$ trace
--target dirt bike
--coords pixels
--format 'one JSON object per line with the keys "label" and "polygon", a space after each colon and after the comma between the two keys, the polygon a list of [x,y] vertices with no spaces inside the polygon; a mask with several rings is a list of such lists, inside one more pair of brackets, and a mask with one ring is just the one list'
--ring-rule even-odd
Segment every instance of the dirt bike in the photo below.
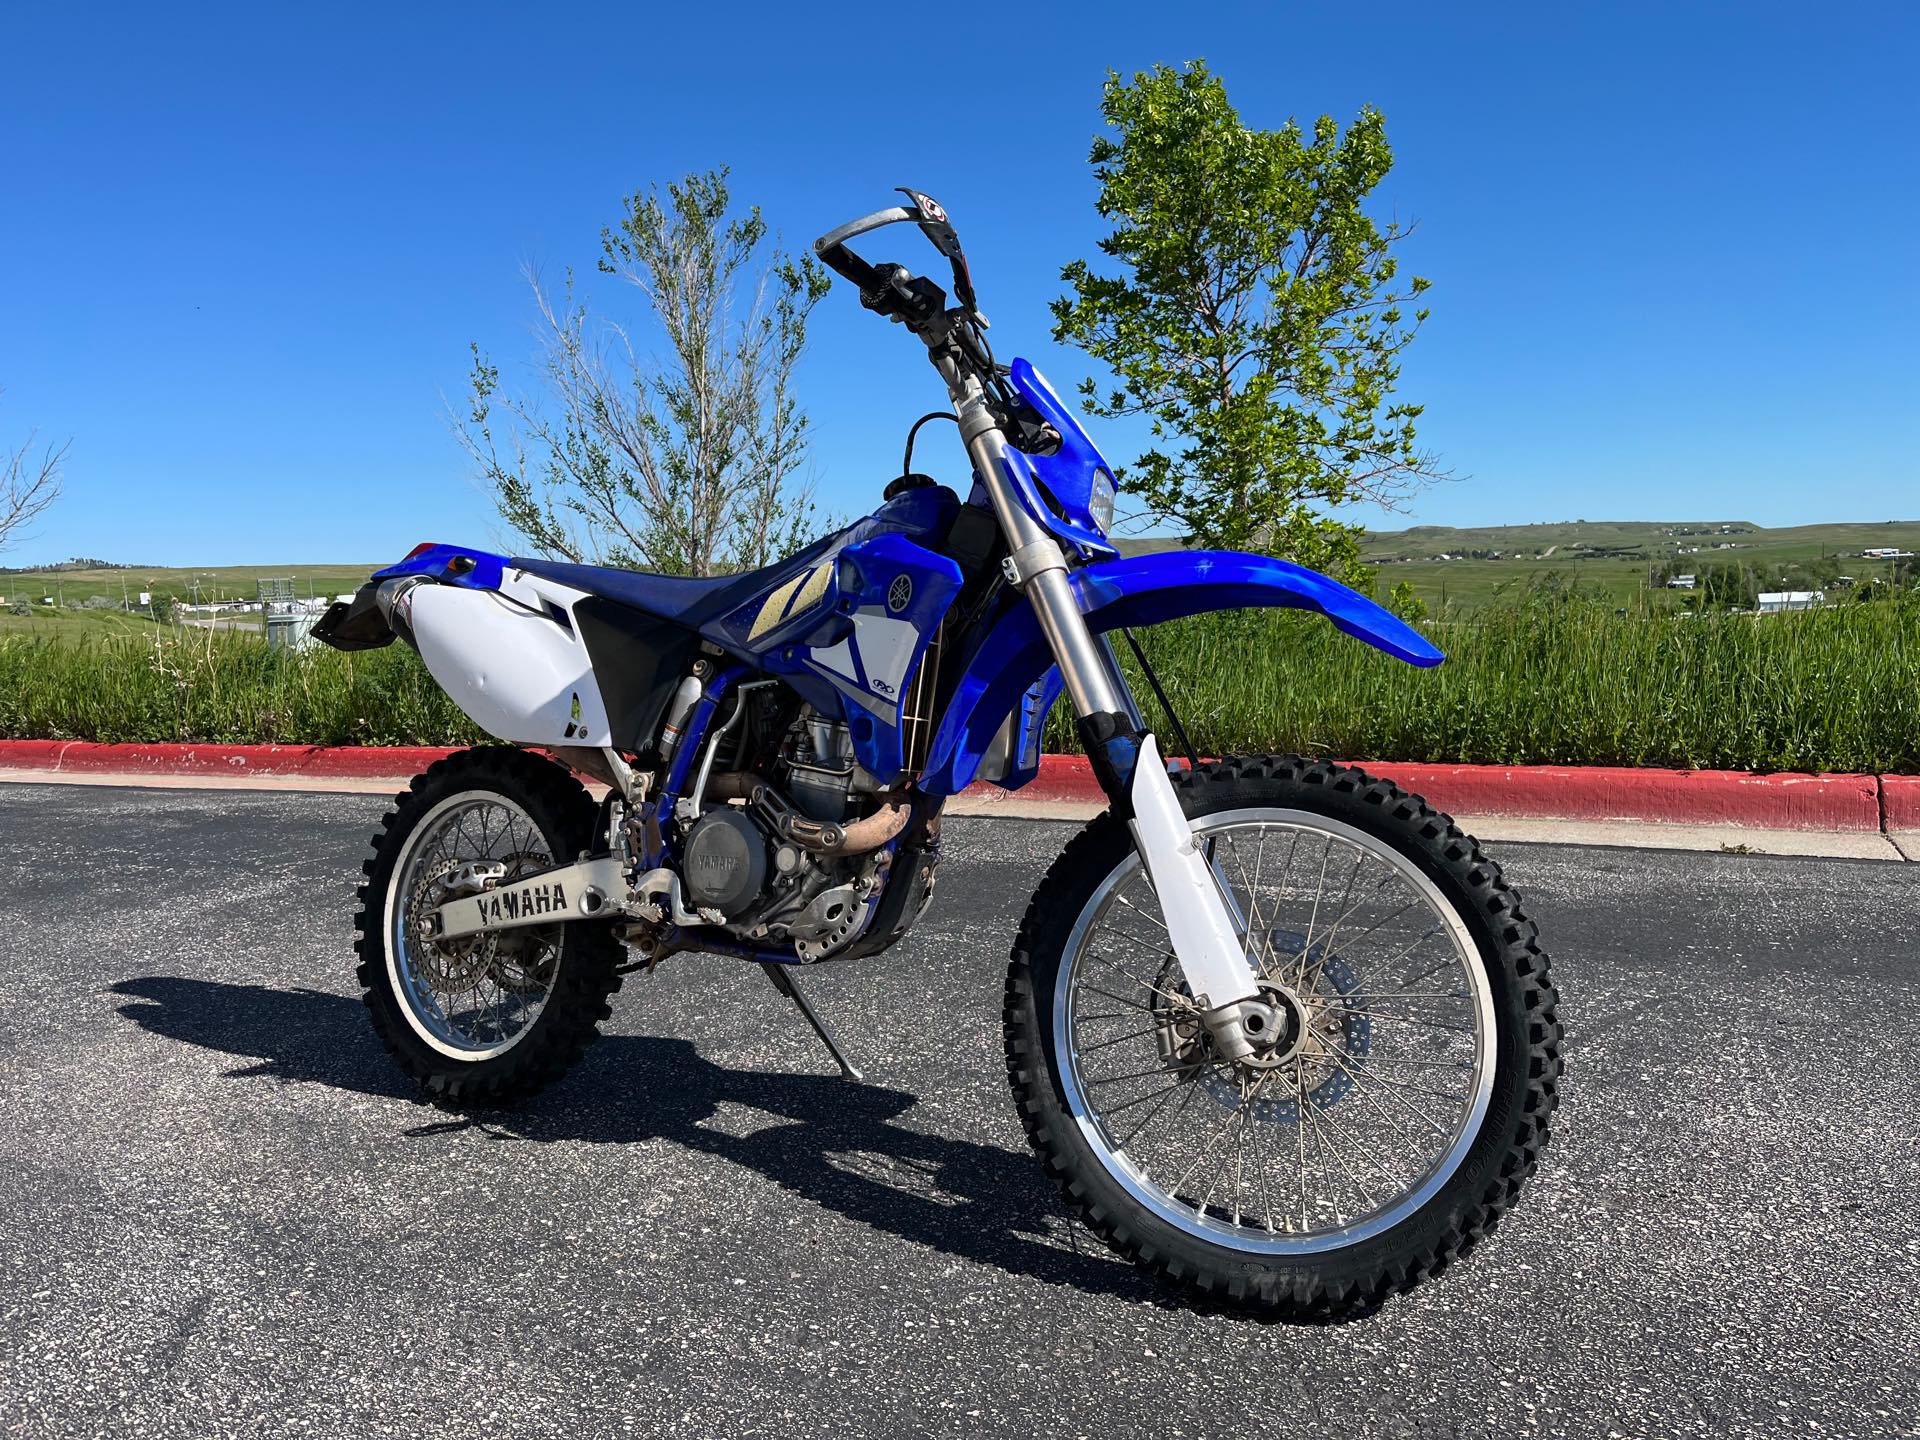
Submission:
{"label": "dirt bike", "polygon": [[[1074,1214],[1116,1249],[1174,1286],[1266,1314],[1320,1318],[1367,1310],[1464,1255],[1512,1203],[1545,1143],[1560,1069],[1556,998],[1533,923],[1478,844],[1418,798],[1354,768],[1283,754],[1168,763],[1115,657],[1114,632],[1220,609],[1292,606],[1416,667],[1443,660],[1425,637],[1367,598],[1317,573],[1261,555],[1183,549],[1123,556],[1111,538],[1116,474],[1072,412],[1028,361],[996,362],[957,232],[935,200],[906,189],[907,202],[844,224],[815,243],[819,259],[919,341],[947,389],[954,420],[973,472],[966,499],[905,464],[873,514],[762,571],[693,579],[424,544],[329,611],[315,633],[341,650],[405,641],[477,725],[507,743],[453,754],[417,778],[377,833],[359,899],[359,976],[377,1031],[402,1066],[442,1104],[489,1107],[524,1099],[561,1075],[594,1037],[624,973],[688,950],[758,962],[852,1078],[861,1077],[796,978],[808,966],[877,955],[907,935],[934,895],[943,804],[976,781],[1016,790],[1037,774],[1042,727],[1063,687],[1108,807],[1067,845],[1037,889],[1014,943],[1003,1008],[1007,1067],[1025,1131]],[[847,242],[899,222],[915,226],[950,264],[952,292],[898,264],[868,264]]]}

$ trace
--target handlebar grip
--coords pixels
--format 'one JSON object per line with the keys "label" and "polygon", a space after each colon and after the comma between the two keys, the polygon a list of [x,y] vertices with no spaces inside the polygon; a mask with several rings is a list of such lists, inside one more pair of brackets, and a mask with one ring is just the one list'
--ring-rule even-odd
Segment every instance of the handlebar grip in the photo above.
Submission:
{"label": "handlebar grip", "polygon": [[853,283],[864,294],[871,293],[879,288],[882,282],[876,269],[840,242],[817,248],[818,258],[831,269]]}

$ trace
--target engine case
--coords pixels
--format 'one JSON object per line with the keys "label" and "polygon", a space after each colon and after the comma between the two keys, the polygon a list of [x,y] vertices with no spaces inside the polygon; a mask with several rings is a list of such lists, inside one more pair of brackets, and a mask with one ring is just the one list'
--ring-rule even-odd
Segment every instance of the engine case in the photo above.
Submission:
{"label": "engine case", "polygon": [[689,897],[696,906],[716,910],[731,921],[746,913],[760,900],[766,883],[768,866],[768,844],[766,834],[741,810],[722,806],[703,815],[689,831],[682,852],[682,879]]}

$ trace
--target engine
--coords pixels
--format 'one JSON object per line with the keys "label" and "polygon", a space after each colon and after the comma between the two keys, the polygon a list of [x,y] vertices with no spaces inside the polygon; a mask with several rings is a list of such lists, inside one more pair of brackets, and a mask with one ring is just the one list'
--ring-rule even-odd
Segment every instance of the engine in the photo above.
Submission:
{"label": "engine", "polygon": [[805,960],[823,959],[855,937],[869,900],[882,889],[891,857],[882,847],[904,828],[908,808],[904,800],[888,801],[857,762],[847,727],[802,705],[789,718],[761,707],[722,756],[731,767],[711,776],[701,801],[702,812],[685,832],[681,847],[681,880],[689,904],[743,938],[774,943],[787,940]]}

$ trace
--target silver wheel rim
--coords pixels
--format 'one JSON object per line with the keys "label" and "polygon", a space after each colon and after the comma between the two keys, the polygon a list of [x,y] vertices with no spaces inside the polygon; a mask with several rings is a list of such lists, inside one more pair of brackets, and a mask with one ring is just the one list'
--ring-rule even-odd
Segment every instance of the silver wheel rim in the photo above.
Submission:
{"label": "silver wheel rim", "polygon": [[1214,867],[1269,986],[1292,998],[1295,1044],[1291,1059],[1252,1073],[1209,1057],[1137,853],[1109,873],[1077,916],[1057,973],[1052,1007],[1054,1056],[1069,1110],[1102,1167],[1145,1208],[1191,1235],[1247,1253],[1311,1255],[1356,1244],[1405,1222],[1453,1177],[1479,1135],[1493,1092],[1497,1044],[1491,988],[1465,921],[1423,872],[1383,841],[1338,821],[1298,810],[1255,808],[1204,816],[1192,822],[1196,837],[1213,845]]}
{"label": "silver wheel rim", "polygon": [[469,861],[505,862],[508,880],[554,865],[551,846],[524,808],[494,791],[469,791],[442,800],[411,829],[393,868],[386,899],[387,968],[390,984],[408,1024],[425,1043],[446,1056],[476,1063],[503,1053],[524,1038],[544,1010],[558,972],[563,931],[559,925],[519,929],[450,942],[426,940],[423,921],[450,895],[443,882]]}

